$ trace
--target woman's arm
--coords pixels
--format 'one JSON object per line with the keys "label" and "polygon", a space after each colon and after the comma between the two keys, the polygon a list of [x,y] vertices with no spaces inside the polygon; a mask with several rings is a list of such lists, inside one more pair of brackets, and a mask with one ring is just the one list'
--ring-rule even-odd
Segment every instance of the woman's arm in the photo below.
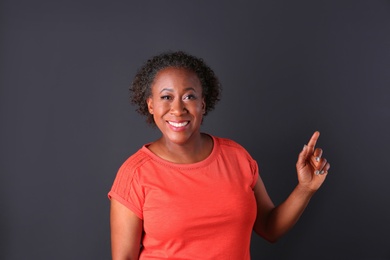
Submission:
{"label": "woman's arm", "polygon": [[293,191],[285,201],[276,207],[273,204],[266,191],[262,180],[259,178],[254,189],[255,196],[257,201],[257,218],[254,227],[254,231],[268,241],[274,243],[281,237],[291,229],[298,220],[309,202],[311,197],[314,193],[303,188],[298,184]]}
{"label": "woman's arm", "polygon": [[303,212],[316,190],[321,186],[325,179],[330,166],[326,159],[322,158],[322,150],[318,148],[314,148],[319,136],[319,132],[315,132],[307,145],[299,155],[298,160],[296,165],[299,183],[286,200],[278,206],[276,208],[268,195],[262,180],[259,178],[255,186],[254,191],[257,203],[257,209],[258,215],[254,227],[255,232],[271,242],[275,242],[289,230],[293,227]]}
{"label": "woman's arm", "polygon": [[123,205],[114,199],[111,199],[110,219],[111,233],[111,238],[112,260],[134,260],[139,258],[140,245],[143,228],[142,225],[142,220],[136,216],[133,212]]}

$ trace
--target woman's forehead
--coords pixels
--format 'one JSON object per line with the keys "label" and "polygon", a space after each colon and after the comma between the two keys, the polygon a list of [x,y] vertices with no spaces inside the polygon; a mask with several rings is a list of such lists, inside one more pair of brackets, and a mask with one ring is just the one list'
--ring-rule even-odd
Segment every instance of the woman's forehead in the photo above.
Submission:
{"label": "woman's forehead", "polygon": [[156,75],[152,85],[153,88],[175,88],[179,87],[188,88],[195,88],[193,89],[201,88],[201,84],[199,79],[196,73],[190,70],[183,68],[169,67],[159,71]]}

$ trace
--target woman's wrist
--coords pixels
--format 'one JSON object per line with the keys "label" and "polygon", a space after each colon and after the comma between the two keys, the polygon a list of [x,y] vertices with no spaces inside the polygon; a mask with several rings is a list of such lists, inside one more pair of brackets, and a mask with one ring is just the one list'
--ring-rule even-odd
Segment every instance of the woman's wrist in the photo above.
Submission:
{"label": "woman's wrist", "polygon": [[312,188],[307,185],[306,185],[299,183],[298,183],[296,187],[296,189],[299,193],[300,194],[308,196],[310,196],[310,197],[314,195],[314,194],[317,190]]}

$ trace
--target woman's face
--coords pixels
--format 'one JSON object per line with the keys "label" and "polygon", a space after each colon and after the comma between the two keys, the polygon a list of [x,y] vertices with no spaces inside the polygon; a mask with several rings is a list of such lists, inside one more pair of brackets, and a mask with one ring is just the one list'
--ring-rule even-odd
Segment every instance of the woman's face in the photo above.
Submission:
{"label": "woman's face", "polygon": [[153,82],[151,91],[152,95],[147,99],[147,103],[149,111],[153,116],[155,122],[162,133],[165,141],[177,144],[184,144],[197,139],[200,135],[200,127],[205,109],[205,104],[202,92],[202,86],[196,74],[183,68],[177,68],[169,67],[158,72]]}

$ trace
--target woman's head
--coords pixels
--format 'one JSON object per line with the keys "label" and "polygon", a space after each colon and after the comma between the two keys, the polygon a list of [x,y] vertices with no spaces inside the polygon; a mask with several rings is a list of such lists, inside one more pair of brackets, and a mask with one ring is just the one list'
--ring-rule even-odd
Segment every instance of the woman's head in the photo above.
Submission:
{"label": "woman's head", "polygon": [[151,124],[154,124],[153,116],[149,112],[147,104],[147,99],[151,96],[153,83],[157,74],[162,70],[171,67],[185,69],[196,74],[202,86],[202,95],[204,99],[206,107],[204,115],[206,115],[209,111],[213,110],[220,98],[221,86],[219,81],[212,69],[208,67],[202,59],[193,56],[181,51],[176,52],[166,52],[151,58],[140,68],[136,75],[130,88],[131,96],[131,102],[137,106],[137,112],[147,117],[146,121]]}

